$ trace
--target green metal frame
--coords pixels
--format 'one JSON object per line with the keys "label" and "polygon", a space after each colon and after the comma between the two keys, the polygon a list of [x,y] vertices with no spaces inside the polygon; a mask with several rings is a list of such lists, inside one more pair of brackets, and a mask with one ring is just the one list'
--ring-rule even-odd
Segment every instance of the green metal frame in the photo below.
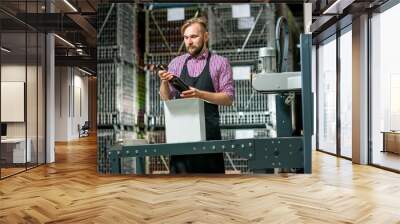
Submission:
{"label": "green metal frame", "polygon": [[277,137],[288,137],[292,136],[292,121],[291,106],[285,104],[285,100],[287,96],[281,94],[277,94],[275,98],[276,110],[276,125]]}
{"label": "green metal frame", "polygon": [[312,79],[311,64],[312,56],[311,58],[312,46],[312,34],[302,34],[300,38],[301,52],[301,63],[302,85],[302,112],[303,120],[304,156],[304,173],[312,173],[312,139],[314,123],[314,109],[313,104],[314,100],[312,90]]}
{"label": "green metal frame", "polygon": [[249,168],[253,170],[260,170],[272,168],[304,168],[303,137],[283,137],[281,138],[247,139],[210,141],[200,142],[165,144],[133,145],[121,145],[112,147],[108,153],[111,166],[109,171],[113,174],[117,174],[121,173],[121,159],[125,157],[136,157],[136,174],[144,174],[144,158],[147,156],[160,156],[185,155],[211,153],[217,153],[234,152],[240,156],[247,159]]}
{"label": "green metal frame", "polygon": [[274,168],[297,168],[304,169],[304,173],[311,173],[311,138],[313,131],[313,98],[311,86],[311,34],[301,35],[301,48],[302,84],[303,132],[303,136],[295,137],[287,137],[248,139],[226,140],[182,143],[164,144],[132,145],[118,145],[112,146],[108,152],[110,163],[110,174],[121,174],[121,159],[128,157],[136,157],[136,174],[145,174],[144,161],[146,156],[160,156],[183,155],[211,153],[217,153],[234,152],[244,158],[248,159],[248,165],[250,170],[262,170]]}

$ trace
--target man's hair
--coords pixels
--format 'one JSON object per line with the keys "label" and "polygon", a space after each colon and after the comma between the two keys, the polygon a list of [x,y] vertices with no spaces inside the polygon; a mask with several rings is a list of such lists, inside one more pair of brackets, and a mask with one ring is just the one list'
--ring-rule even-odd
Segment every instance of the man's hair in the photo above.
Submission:
{"label": "man's hair", "polygon": [[203,29],[204,32],[207,32],[207,21],[205,17],[196,17],[198,18],[193,18],[186,21],[185,22],[181,27],[181,33],[183,37],[185,31],[187,27],[191,26],[193,24],[197,23],[201,25]]}

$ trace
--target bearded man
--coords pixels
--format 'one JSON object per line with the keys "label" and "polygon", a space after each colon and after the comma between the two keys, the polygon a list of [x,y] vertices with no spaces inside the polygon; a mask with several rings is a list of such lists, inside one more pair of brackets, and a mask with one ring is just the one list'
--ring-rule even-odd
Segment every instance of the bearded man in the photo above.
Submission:
{"label": "bearded man", "polygon": [[[195,18],[186,21],[181,28],[181,33],[183,37],[187,53],[173,59],[168,66],[168,71],[163,70],[158,73],[161,80],[160,91],[161,100],[167,100],[183,98],[199,98],[205,101],[205,112],[206,140],[221,140],[221,135],[219,123],[219,114],[218,105],[231,106],[234,99],[234,85],[231,66],[226,58],[210,52],[207,47],[208,38],[207,23],[205,18]],[[181,155],[171,156],[170,165],[170,169],[171,173],[225,173],[223,153],[212,153],[210,154],[188,155]],[[168,83],[174,76],[180,77],[190,88],[188,91],[179,92]]]}

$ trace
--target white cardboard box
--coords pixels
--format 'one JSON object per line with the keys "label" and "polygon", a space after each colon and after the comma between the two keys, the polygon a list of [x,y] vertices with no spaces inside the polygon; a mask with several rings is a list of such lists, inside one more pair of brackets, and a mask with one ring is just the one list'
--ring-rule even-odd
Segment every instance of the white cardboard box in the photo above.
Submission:
{"label": "white cardboard box", "polygon": [[166,133],[166,142],[169,143],[194,142],[199,141],[205,141],[206,139],[205,119],[204,110],[204,101],[196,98],[189,98],[185,99],[180,99],[165,101],[164,104],[165,121]]}

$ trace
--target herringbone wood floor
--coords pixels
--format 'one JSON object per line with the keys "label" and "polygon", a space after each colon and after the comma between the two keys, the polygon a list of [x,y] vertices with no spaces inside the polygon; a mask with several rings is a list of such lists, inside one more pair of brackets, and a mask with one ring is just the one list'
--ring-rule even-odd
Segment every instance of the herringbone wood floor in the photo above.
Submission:
{"label": "herringbone wood floor", "polygon": [[400,175],[367,166],[352,165],[350,161],[336,158],[316,151],[313,155],[313,175],[291,175],[277,176],[273,175],[255,176],[171,177],[164,176],[148,177],[122,176],[105,176],[96,174],[96,139],[92,137],[67,144],[57,144],[56,153],[57,163],[43,166],[4,180],[0,182],[0,223],[179,223],[329,223],[400,223]]}

